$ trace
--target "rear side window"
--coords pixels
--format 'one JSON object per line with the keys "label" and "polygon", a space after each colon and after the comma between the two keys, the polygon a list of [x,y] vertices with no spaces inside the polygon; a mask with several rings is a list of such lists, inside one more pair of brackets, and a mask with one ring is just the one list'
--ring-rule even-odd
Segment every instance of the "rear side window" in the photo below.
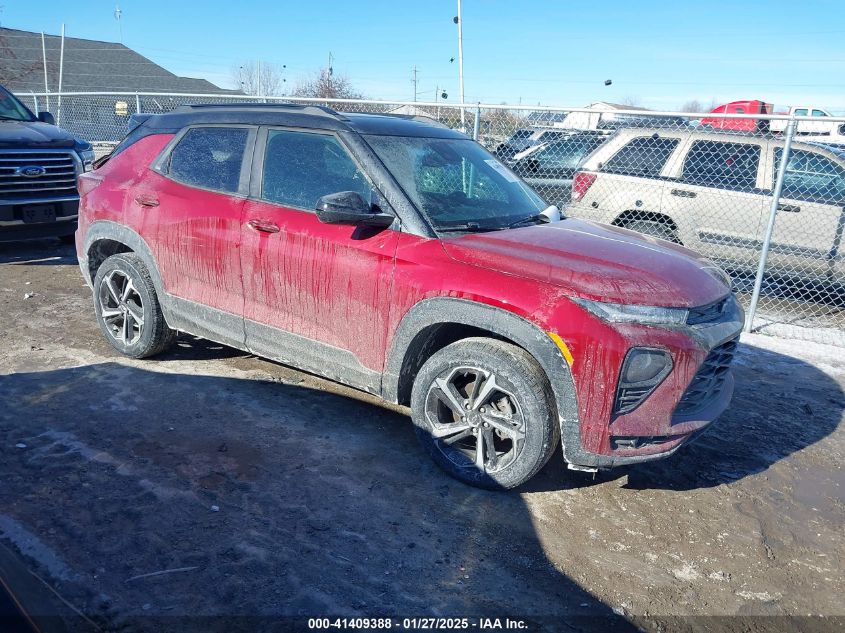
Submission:
{"label": "rear side window", "polygon": [[[833,204],[841,204],[845,198],[845,169],[823,155],[802,150],[793,150],[790,154],[784,178],[783,189],[783,195],[790,198],[809,201],[816,201]],[[774,178],[776,178],[782,155],[782,148],[776,148],[774,158]]]}
{"label": "rear side window", "polygon": [[679,143],[678,139],[662,138],[651,136],[634,138],[606,162],[600,170],[604,172],[618,174],[648,177],[654,177],[659,175],[670,156]]}
{"label": "rear side window", "polygon": [[760,147],[757,145],[700,140],[694,142],[684,162],[682,179],[686,182],[697,185],[737,190],[747,190],[755,188],[760,156]]}
{"label": "rear side window", "polygon": [[229,193],[237,193],[239,189],[240,175],[249,132],[246,128],[201,127],[189,129],[171,152],[166,167],[167,174],[174,179],[188,185]]}
{"label": "rear side window", "polygon": [[372,200],[372,188],[363,173],[337,139],[332,135],[302,132],[270,130],[268,134],[264,163],[261,197],[266,200],[288,206],[310,210],[314,210],[318,199],[325,195],[347,191],[358,192],[367,202]]}
{"label": "rear side window", "polygon": [[541,169],[576,169],[584,157],[599,146],[605,139],[593,137],[576,138],[555,142],[537,153],[536,157]]}

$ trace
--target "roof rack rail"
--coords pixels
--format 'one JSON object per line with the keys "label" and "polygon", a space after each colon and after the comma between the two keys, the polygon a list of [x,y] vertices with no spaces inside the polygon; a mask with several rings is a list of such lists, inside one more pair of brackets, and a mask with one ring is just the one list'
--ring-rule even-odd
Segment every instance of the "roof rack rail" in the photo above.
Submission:
{"label": "roof rack rail", "polygon": [[283,103],[275,103],[271,104],[263,103],[201,103],[199,104],[188,104],[182,105],[175,109],[174,112],[187,112],[199,109],[231,108],[236,109],[281,109],[298,110],[305,113],[328,117],[339,120],[345,120],[344,116],[331,108],[325,106],[309,104]]}

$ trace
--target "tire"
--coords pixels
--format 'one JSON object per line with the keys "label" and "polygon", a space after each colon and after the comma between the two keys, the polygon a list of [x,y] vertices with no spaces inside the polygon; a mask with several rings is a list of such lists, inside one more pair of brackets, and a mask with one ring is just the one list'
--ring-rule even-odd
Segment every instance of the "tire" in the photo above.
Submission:
{"label": "tire", "polygon": [[133,358],[145,358],[162,353],[174,343],[177,333],[168,327],[164,317],[148,270],[141,259],[134,253],[120,253],[107,258],[98,269],[94,282],[94,305],[97,321],[107,340],[120,353]]}
{"label": "tire", "polygon": [[653,237],[678,244],[682,244],[675,231],[669,226],[662,222],[651,220],[633,220],[622,224],[623,228],[635,231]]}
{"label": "tire", "polygon": [[[489,489],[511,489],[527,481],[543,467],[553,454],[559,440],[559,428],[553,396],[547,377],[539,365],[525,350],[509,343],[489,338],[468,338],[449,345],[432,355],[421,368],[413,384],[411,402],[412,416],[418,440],[439,467],[454,478],[477,487]],[[483,450],[477,449],[481,437]]]}

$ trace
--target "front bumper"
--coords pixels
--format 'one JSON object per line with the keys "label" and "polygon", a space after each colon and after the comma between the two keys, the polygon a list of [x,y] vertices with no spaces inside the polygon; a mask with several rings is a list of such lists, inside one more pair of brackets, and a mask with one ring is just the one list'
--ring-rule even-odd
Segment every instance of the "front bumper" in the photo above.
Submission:
{"label": "front bumper", "polygon": [[[719,356],[721,350],[732,348],[742,329],[745,313],[733,297],[719,319],[708,323],[671,328],[648,327],[637,325],[619,325],[611,327],[615,336],[607,336],[608,344],[594,348],[589,371],[579,367],[577,355],[573,369],[579,403],[577,420],[561,418],[561,430],[564,458],[571,468],[588,470],[603,469],[661,459],[670,455],[705,431],[728,408],[733,392],[734,380],[727,366],[719,372],[718,383],[690,408],[688,390],[698,389],[701,383],[700,371],[707,369],[708,359]],[[663,347],[673,356],[674,368],[664,381],[634,410],[627,414],[613,415],[613,405],[620,364],[629,348],[644,345]],[[611,326],[602,322],[602,330]]]}

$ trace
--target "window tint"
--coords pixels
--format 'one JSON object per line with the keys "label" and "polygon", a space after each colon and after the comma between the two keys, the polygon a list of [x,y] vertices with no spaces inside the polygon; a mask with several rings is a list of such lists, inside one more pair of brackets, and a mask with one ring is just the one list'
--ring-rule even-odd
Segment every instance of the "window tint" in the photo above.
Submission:
{"label": "window tint", "polygon": [[249,132],[247,128],[231,128],[210,127],[206,128],[192,128],[184,136],[170,154],[168,172],[173,178],[186,184],[226,192],[234,193],[238,191],[241,168]]}
{"label": "window tint", "polygon": [[325,195],[345,191],[358,192],[367,202],[371,201],[372,189],[366,178],[337,139],[331,135],[302,132],[271,130],[268,135],[263,171],[262,198],[269,201],[313,211],[319,198]]}
{"label": "window tint", "polygon": [[794,111],[794,115],[797,116],[807,116],[808,110],[805,108],[799,108]]}
{"label": "window tint", "polygon": [[[787,197],[803,200],[824,202],[840,204],[845,200],[845,169],[828,158],[817,153],[800,150],[793,150],[790,154],[785,175],[782,194]],[[774,177],[776,178],[782,155],[782,148],[776,148],[774,159]]]}
{"label": "window tint", "polygon": [[813,109],[812,112],[812,116],[815,117],[820,117],[829,116],[824,112],[822,111],[817,109]]}
{"label": "window tint", "polygon": [[715,141],[694,141],[683,165],[683,180],[698,185],[732,189],[747,190],[755,187],[760,155],[760,147],[756,145]]}
{"label": "window tint", "polygon": [[547,170],[558,169],[576,169],[586,155],[593,151],[605,139],[600,137],[576,137],[565,141],[558,141],[551,144],[537,153],[536,157],[541,169]]}
{"label": "window tint", "polygon": [[605,163],[601,170],[605,172],[648,177],[658,176],[672,153],[679,143],[678,139],[660,138],[650,136],[633,139]]}

